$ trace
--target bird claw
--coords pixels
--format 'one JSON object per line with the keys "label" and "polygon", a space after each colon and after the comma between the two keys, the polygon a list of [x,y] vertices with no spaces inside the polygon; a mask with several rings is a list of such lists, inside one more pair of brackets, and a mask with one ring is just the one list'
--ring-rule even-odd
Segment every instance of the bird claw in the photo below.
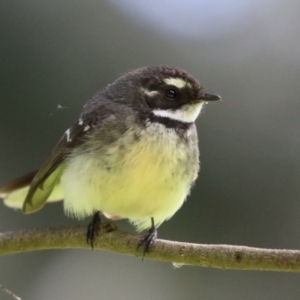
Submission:
{"label": "bird claw", "polygon": [[86,234],[86,242],[90,245],[93,250],[94,247],[94,242],[95,236],[99,235],[101,222],[100,212],[98,210],[93,216],[92,220],[91,221],[88,225],[87,231]]}
{"label": "bird claw", "polygon": [[143,260],[145,256],[149,251],[153,244],[157,238],[157,230],[154,224],[154,220],[152,217],[151,220],[152,225],[148,232],[143,238],[139,240],[137,247],[137,251],[138,250],[140,246],[144,245],[143,254]]}

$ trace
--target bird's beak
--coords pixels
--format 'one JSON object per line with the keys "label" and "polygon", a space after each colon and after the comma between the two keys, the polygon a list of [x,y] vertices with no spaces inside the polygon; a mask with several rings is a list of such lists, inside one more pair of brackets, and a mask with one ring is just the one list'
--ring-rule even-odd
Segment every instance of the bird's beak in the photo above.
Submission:
{"label": "bird's beak", "polygon": [[200,97],[199,100],[210,101],[222,100],[221,96],[218,95],[208,91],[204,91]]}

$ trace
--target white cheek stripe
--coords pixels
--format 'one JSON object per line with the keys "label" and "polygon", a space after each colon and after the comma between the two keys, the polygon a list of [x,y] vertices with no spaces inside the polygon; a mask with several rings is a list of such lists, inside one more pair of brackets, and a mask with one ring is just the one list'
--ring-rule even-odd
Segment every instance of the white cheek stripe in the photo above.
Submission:
{"label": "white cheek stripe", "polygon": [[204,102],[200,102],[198,103],[193,105],[191,104],[182,106],[182,107],[176,110],[165,110],[155,109],[152,111],[154,115],[171,119],[183,122],[190,123],[195,122],[196,119],[200,113],[201,110]]}
{"label": "white cheek stripe", "polygon": [[178,88],[179,89],[180,89],[187,86],[187,87],[191,88],[191,84],[188,82],[180,78],[173,78],[172,77],[164,79],[164,82],[168,85],[172,85]]}

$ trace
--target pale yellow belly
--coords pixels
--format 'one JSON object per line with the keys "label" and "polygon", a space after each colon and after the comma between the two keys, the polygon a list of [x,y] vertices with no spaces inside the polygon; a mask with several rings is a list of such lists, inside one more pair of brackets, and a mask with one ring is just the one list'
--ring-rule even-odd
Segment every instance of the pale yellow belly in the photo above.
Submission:
{"label": "pale yellow belly", "polygon": [[89,154],[82,154],[70,160],[62,177],[62,185],[65,197],[64,204],[67,212],[78,217],[84,217],[93,213],[97,210],[116,216],[128,219],[136,224],[138,231],[150,227],[150,217],[154,218],[156,225],[171,217],[182,205],[189,191],[192,178],[186,175],[185,168],[187,156],[185,149],[179,147],[175,139],[166,144],[161,143],[154,138],[147,138],[121,151],[118,145],[110,148],[104,163],[97,159],[97,156]]}

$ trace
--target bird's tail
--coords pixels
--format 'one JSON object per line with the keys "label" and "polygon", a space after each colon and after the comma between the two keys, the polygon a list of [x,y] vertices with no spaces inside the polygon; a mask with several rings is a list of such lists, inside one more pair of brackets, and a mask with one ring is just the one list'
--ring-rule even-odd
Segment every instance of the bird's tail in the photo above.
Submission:
{"label": "bird's tail", "polygon": [[[24,201],[26,197],[29,190],[30,185],[33,179],[37,172],[37,170],[26,175],[16,179],[6,185],[0,189],[0,198],[4,198],[4,204],[10,207],[15,208],[22,209]],[[63,199],[62,191],[61,190],[59,182],[54,188],[51,194],[47,200],[47,202],[52,202],[59,201]]]}

